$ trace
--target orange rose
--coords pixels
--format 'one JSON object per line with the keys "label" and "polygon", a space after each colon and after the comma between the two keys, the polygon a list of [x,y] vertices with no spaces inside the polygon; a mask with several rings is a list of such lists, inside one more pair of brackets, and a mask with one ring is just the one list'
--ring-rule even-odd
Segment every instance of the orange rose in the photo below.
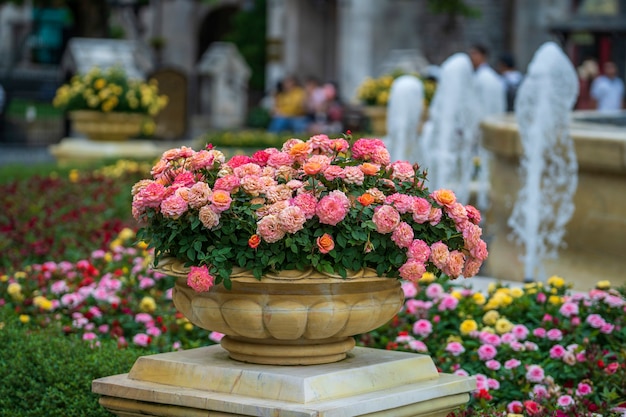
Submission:
{"label": "orange rose", "polygon": [[335,245],[332,236],[326,233],[325,234],[317,238],[317,246],[321,253],[325,254],[333,250]]}
{"label": "orange rose", "polygon": [[441,205],[449,207],[456,202],[456,197],[453,191],[446,189],[440,189],[433,192],[432,196],[435,201]]}
{"label": "orange rose", "polygon": [[366,175],[375,175],[379,172],[380,168],[378,165],[367,162],[366,162],[361,165],[360,166],[361,171]]}
{"label": "orange rose", "polygon": [[306,174],[309,175],[313,175],[317,174],[321,171],[322,167],[322,164],[318,162],[314,161],[308,161],[303,165],[303,169]]}
{"label": "orange rose", "polygon": [[249,247],[256,249],[259,245],[261,241],[260,235],[254,234],[249,238],[248,243]]}
{"label": "orange rose", "polygon": [[305,142],[299,142],[301,143],[296,143],[291,147],[288,154],[296,159],[301,159],[305,158],[308,154],[310,150],[309,146],[310,145]]}
{"label": "orange rose", "polygon": [[368,206],[372,204],[375,200],[374,196],[368,193],[365,193],[363,194],[357,198],[357,201],[364,206]]}

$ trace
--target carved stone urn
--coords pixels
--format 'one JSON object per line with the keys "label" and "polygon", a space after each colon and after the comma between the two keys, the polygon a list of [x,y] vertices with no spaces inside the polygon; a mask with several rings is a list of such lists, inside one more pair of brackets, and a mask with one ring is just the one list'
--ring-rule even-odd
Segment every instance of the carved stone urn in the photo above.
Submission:
{"label": "carved stone urn", "polygon": [[69,117],[75,130],[85,135],[90,139],[96,141],[125,141],[140,134],[143,124],[147,117],[146,115],[138,113],[111,112],[107,113],[98,111],[82,110],[69,112]]}
{"label": "carved stone urn", "polygon": [[154,270],[177,278],[173,292],[173,300],[177,309],[196,326],[225,334],[220,345],[229,352],[230,358],[240,361],[259,364],[286,365],[310,365],[336,362],[342,360],[355,345],[353,336],[374,330],[389,321],[403,307],[404,295],[399,281],[393,278],[379,277],[373,269],[365,269],[351,273],[346,279],[321,273],[315,270],[300,271],[292,270],[263,276],[261,280],[256,279],[249,270],[235,268],[231,276],[232,287],[229,291],[222,285],[217,285],[207,292],[197,293],[187,285],[186,280],[189,269],[181,262],[173,258],[165,258],[160,261]]}

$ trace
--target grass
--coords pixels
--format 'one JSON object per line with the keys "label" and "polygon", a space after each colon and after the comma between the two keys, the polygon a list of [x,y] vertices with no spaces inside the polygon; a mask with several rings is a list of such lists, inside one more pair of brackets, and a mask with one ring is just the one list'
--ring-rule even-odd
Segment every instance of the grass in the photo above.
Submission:
{"label": "grass", "polygon": [[63,117],[63,112],[55,107],[49,102],[44,102],[19,98],[15,98],[10,100],[7,110],[7,117],[13,118],[24,119],[29,106],[34,106],[36,113],[36,117],[42,119],[53,119]]}

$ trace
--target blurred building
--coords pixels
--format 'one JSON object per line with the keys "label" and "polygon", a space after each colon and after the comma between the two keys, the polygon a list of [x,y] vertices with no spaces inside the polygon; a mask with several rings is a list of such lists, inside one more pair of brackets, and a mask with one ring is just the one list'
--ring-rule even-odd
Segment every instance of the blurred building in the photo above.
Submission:
{"label": "blurred building", "polygon": [[[495,65],[497,57],[501,52],[509,52],[516,58],[517,68],[524,72],[538,46],[549,39],[562,44],[576,66],[586,57],[594,57],[601,62],[609,59],[617,62],[622,78],[626,67],[626,0],[467,0],[463,2],[476,16],[467,16],[463,12],[434,12],[431,6],[451,3],[440,0],[97,0],[109,8],[109,34],[142,41],[152,49],[156,66],[175,68],[186,74],[189,94],[189,110],[196,113],[199,109],[197,64],[212,43],[224,40],[236,25],[240,12],[265,9],[254,15],[264,20],[264,29],[250,34],[254,39],[264,41],[262,57],[254,59],[261,69],[250,62],[254,77],[263,71],[263,82],[251,96],[251,105],[261,100],[261,94],[272,89],[276,82],[288,73],[303,78],[310,76],[337,82],[343,99],[353,101],[357,86],[368,76],[377,76],[398,66],[418,70],[429,64],[439,64],[452,53],[466,50],[474,43],[484,44],[491,52],[491,63]],[[0,9],[0,83],[10,77],[18,86],[17,78],[39,67],[55,68],[49,64],[33,63],[32,38],[34,31],[32,1],[26,1],[21,8],[6,2]],[[64,32],[76,36],[94,36],[77,33],[77,26]],[[244,43],[239,48],[245,58],[250,55]],[[68,5],[93,3],[67,0]],[[74,23],[89,26],[75,16]]]}

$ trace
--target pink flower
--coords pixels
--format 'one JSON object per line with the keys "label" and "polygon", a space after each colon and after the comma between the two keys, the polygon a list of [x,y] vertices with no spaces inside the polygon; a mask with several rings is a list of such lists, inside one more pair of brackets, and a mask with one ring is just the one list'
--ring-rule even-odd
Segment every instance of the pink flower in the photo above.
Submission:
{"label": "pink flower", "polygon": [[504,367],[507,369],[514,369],[520,366],[521,365],[521,361],[518,360],[513,358],[508,360],[504,363]]}
{"label": "pink flower", "polygon": [[535,328],[532,333],[533,333],[534,336],[538,338],[545,338],[546,336],[547,331],[543,328]]}
{"label": "pink flower", "polygon": [[574,402],[573,398],[569,395],[562,395],[558,397],[557,402],[558,406],[561,407],[568,407],[573,406]]}
{"label": "pink flower", "polygon": [[190,159],[190,163],[191,169],[195,170],[206,169],[211,169],[215,161],[215,157],[214,153],[212,153],[206,150],[201,150],[192,155]]}
{"label": "pink flower", "polygon": [[501,365],[499,361],[491,359],[491,360],[486,361],[485,364],[488,369],[495,370],[499,370],[501,367]]}
{"label": "pink flower", "polygon": [[321,199],[316,208],[316,213],[319,219],[320,223],[334,226],[344,219],[348,211],[350,203],[346,195],[342,192],[336,190]]}
{"label": "pink flower", "polygon": [[446,209],[448,215],[454,222],[458,224],[467,221],[467,213],[464,205],[458,202],[456,202]]}
{"label": "pink flower", "polygon": [[417,352],[421,352],[424,353],[428,352],[428,348],[427,347],[422,341],[416,340],[412,340],[408,342],[408,347],[413,350]]}
{"label": "pink flower", "polygon": [[536,384],[538,385],[534,385],[532,390],[534,398],[539,399],[548,398],[550,394],[549,393],[546,386],[545,386],[541,384]]}
{"label": "pink flower", "polygon": [[282,152],[278,152],[273,154],[268,158],[267,165],[275,168],[279,168],[281,166],[289,166],[293,165],[294,161],[293,157],[291,157],[288,153]]}
{"label": "pink flower", "polygon": [[139,346],[146,347],[151,343],[151,337],[144,333],[137,333],[133,338],[133,343],[134,343]]}
{"label": "pink flower", "polygon": [[196,182],[189,190],[187,200],[188,203],[191,208],[197,209],[207,204],[212,194],[212,191],[206,182]]}
{"label": "pink flower", "polygon": [[528,336],[529,332],[529,329],[525,326],[521,324],[516,324],[518,325],[514,325],[511,331],[515,336],[517,340],[521,341],[525,340]]}
{"label": "pink flower", "polygon": [[262,167],[264,167],[267,163],[268,158],[269,160],[270,154],[265,150],[259,150],[254,153],[251,158],[252,162],[257,164]]}
{"label": "pink flower", "polygon": [[339,179],[343,179],[345,177],[345,173],[343,168],[339,166],[335,165],[331,165],[323,172],[324,178],[329,181],[332,181],[339,178]]}
{"label": "pink flower", "polygon": [[162,214],[166,217],[175,219],[179,218],[182,214],[186,212],[188,208],[188,204],[183,198],[176,194],[174,194],[162,201],[160,209]]}
{"label": "pink flower", "polygon": [[542,304],[546,302],[547,298],[548,297],[544,294],[546,293],[539,292],[541,293],[538,293],[536,298],[538,303]]}
{"label": "pink flower", "polygon": [[431,207],[431,209],[428,220],[430,225],[435,226],[440,222],[442,216],[442,212],[441,208],[439,208]]}
{"label": "pink flower", "polygon": [[413,333],[417,335],[422,337],[426,337],[431,334],[432,330],[432,326],[431,322],[425,319],[419,319],[414,323],[413,328]]}
{"label": "pink flower", "polygon": [[209,334],[209,339],[214,342],[217,343],[219,343],[225,335],[221,333],[213,331]]}
{"label": "pink flower", "polygon": [[445,350],[454,356],[458,356],[465,352],[465,348],[463,346],[460,342],[449,342],[446,347]]}
{"label": "pink flower", "polygon": [[397,227],[400,222],[400,215],[397,210],[393,207],[389,205],[384,205],[376,207],[372,220],[376,227],[377,232],[384,234],[390,233]]}
{"label": "pink flower", "polygon": [[485,361],[493,359],[496,355],[497,353],[497,349],[493,346],[489,344],[483,344],[478,348],[477,352],[480,360]]}
{"label": "pink flower", "polygon": [[95,333],[91,332],[87,332],[83,334],[82,339],[86,341],[91,341],[96,339],[97,337],[97,335]]}
{"label": "pink flower", "polygon": [[436,267],[443,270],[447,265],[450,254],[448,247],[443,242],[439,241],[431,245],[430,259]]}
{"label": "pink flower", "polygon": [[424,264],[413,259],[409,259],[408,261],[399,268],[400,277],[408,281],[417,282],[422,276],[426,272],[426,268]]}
{"label": "pink flower", "polygon": [[506,408],[509,413],[516,414],[521,414],[523,411],[523,405],[521,401],[514,400],[507,404]]}
{"label": "pink flower", "polygon": [[209,229],[209,230],[213,229],[219,225],[220,215],[214,211],[212,207],[207,205],[200,208],[199,213],[199,219],[205,228]]}
{"label": "pink flower", "polygon": [[454,310],[457,308],[458,304],[458,299],[450,295],[446,294],[447,295],[444,295],[440,302],[438,306],[438,311]]}
{"label": "pink flower", "polygon": [[229,209],[232,202],[232,199],[229,192],[224,190],[214,190],[211,196],[211,206],[218,214]]}
{"label": "pink flower", "polygon": [[403,282],[401,285],[405,298],[412,298],[416,296],[418,292],[415,283],[411,282]]}
{"label": "pink flower", "polygon": [[300,230],[302,230],[306,221],[305,215],[303,211],[300,207],[296,206],[289,206],[284,209],[279,213],[278,218],[280,222],[281,227],[288,233],[295,233]]}
{"label": "pink flower", "polygon": [[589,384],[581,382],[577,385],[576,391],[576,395],[579,396],[584,396],[589,395],[593,392],[593,388]]}
{"label": "pink flower", "polygon": [[457,250],[454,250],[449,253],[448,261],[443,270],[445,274],[454,279],[461,275],[464,265],[465,259],[465,255],[461,252]]}
{"label": "pink flower", "polygon": [[398,226],[394,230],[391,237],[392,241],[399,247],[403,248],[407,248],[411,245],[413,241],[414,233],[413,229],[408,223],[404,222],[400,222]]}
{"label": "pink flower", "polygon": [[257,229],[256,233],[264,240],[269,243],[273,243],[280,240],[285,236],[285,232],[281,226],[279,218],[275,215],[270,214],[264,217],[258,221],[257,225]]}
{"label": "pink flower", "polygon": [[161,184],[156,182],[152,182],[143,188],[136,194],[135,199],[137,203],[143,207],[159,207],[164,197],[165,193],[165,187]]}
{"label": "pink flower", "polygon": [[344,180],[347,184],[351,184],[362,185],[364,180],[364,174],[359,167],[355,166],[348,166],[344,168]]}
{"label": "pink flower", "polygon": [[440,299],[444,294],[444,290],[442,286],[440,284],[436,283],[431,283],[426,289],[426,296],[431,299],[436,300]]}
{"label": "pink flower", "polygon": [[559,311],[563,316],[568,317],[574,316],[579,314],[579,309],[577,304],[575,303],[570,302],[566,302],[560,307]]}
{"label": "pink flower", "polygon": [[[233,174],[238,178],[242,178],[248,175],[254,175],[258,176],[262,175],[262,167],[257,164],[251,162],[239,166],[233,169]],[[227,190],[230,191],[232,190]]]}
{"label": "pink flower", "polygon": [[546,335],[549,340],[555,341],[559,341],[562,339],[563,335],[560,329],[550,329],[547,333]]}
{"label": "pink flower", "polygon": [[467,217],[469,221],[470,221],[474,224],[479,224],[481,221],[481,215],[480,213],[474,206],[470,205],[466,205],[465,208],[467,213]]}
{"label": "pink flower", "polygon": [[224,176],[217,179],[214,184],[213,189],[218,190],[222,190],[226,191],[230,193],[239,187],[241,183],[240,177],[234,174],[230,174]]}
{"label": "pink flower", "polygon": [[359,139],[352,145],[352,155],[354,159],[372,162],[376,164],[387,165],[390,163],[390,155],[383,142],[379,139]]}
{"label": "pink flower", "polygon": [[292,199],[292,204],[302,209],[306,219],[310,219],[314,217],[316,209],[317,203],[317,199],[313,195],[306,193],[301,193]]}
{"label": "pink flower", "polygon": [[205,292],[209,291],[214,284],[214,277],[210,274],[207,266],[205,265],[199,266],[201,267],[192,266],[187,276],[187,285],[197,292]]}
{"label": "pink flower", "polygon": [[391,173],[391,178],[403,182],[408,181],[412,181],[415,176],[415,172],[412,165],[408,162],[404,161],[397,161],[392,163],[390,167],[392,172]]}
{"label": "pink flower", "polygon": [[139,313],[135,315],[135,322],[140,323],[147,324],[145,323],[150,323],[154,321],[153,317],[150,314],[146,313]]}
{"label": "pink flower", "polygon": [[398,193],[394,193],[385,198],[385,204],[394,206],[398,212],[402,214],[412,212],[414,204],[414,200],[412,197],[405,194]]}
{"label": "pink flower", "polygon": [[564,347],[558,344],[552,347],[549,352],[551,358],[555,359],[559,359],[563,357],[565,355],[566,351]]}
{"label": "pink flower", "polygon": [[607,323],[605,322],[600,329],[600,332],[604,334],[610,334],[614,331],[615,327],[615,325],[610,323]]}
{"label": "pink flower", "polygon": [[415,239],[410,245],[407,252],[408,259],[415,259],[416,261],[425,263],[429,258],[431,253],[431,249],[425,241],[419,239]]}
{"label": "pink flower", "polygon": [[411,209],[413,220],[417,223],[422,224],[429,221],[432,207],[430,203],[426,199],[419,197],[414,197],[413,200]]}
{"label": "pink flower", "polygon": [[526,378],[529,382],[533,382],[538,383],[542,382],[545,376],[544,371],[542,367],[538,365],[530,365],[527,367]]}
{"label": "pink flower", "polygon": [[439,205],[450,208],[457,201],[454,192],[450,190],[446,189],[441,189],[432,191],[431,196]]}
{"label": "pink flower", "polygon": [[235,155],[225,164],[227,165],[233,169],[242,165],[252,162],[252,160],[249,156],[245,155]]}
{"label": "pink flower", "polygon": [[586,319],[586,323],[588,323],[591,327],[599,329],[606,323],[604,319],[598,314],[590,314]]}
{"label": "pink flower", "polygon": [[465,278],[469,278],[474,276],[478,274],[482,265],[482,261],[472,257],[470,257],[466,260],[462,274]]}
{"label": "pink flower", "polygon": [[146,333],[150,336],[155,337],[159,337],[162,333],[159,327],[153,326],[146,329]]}

